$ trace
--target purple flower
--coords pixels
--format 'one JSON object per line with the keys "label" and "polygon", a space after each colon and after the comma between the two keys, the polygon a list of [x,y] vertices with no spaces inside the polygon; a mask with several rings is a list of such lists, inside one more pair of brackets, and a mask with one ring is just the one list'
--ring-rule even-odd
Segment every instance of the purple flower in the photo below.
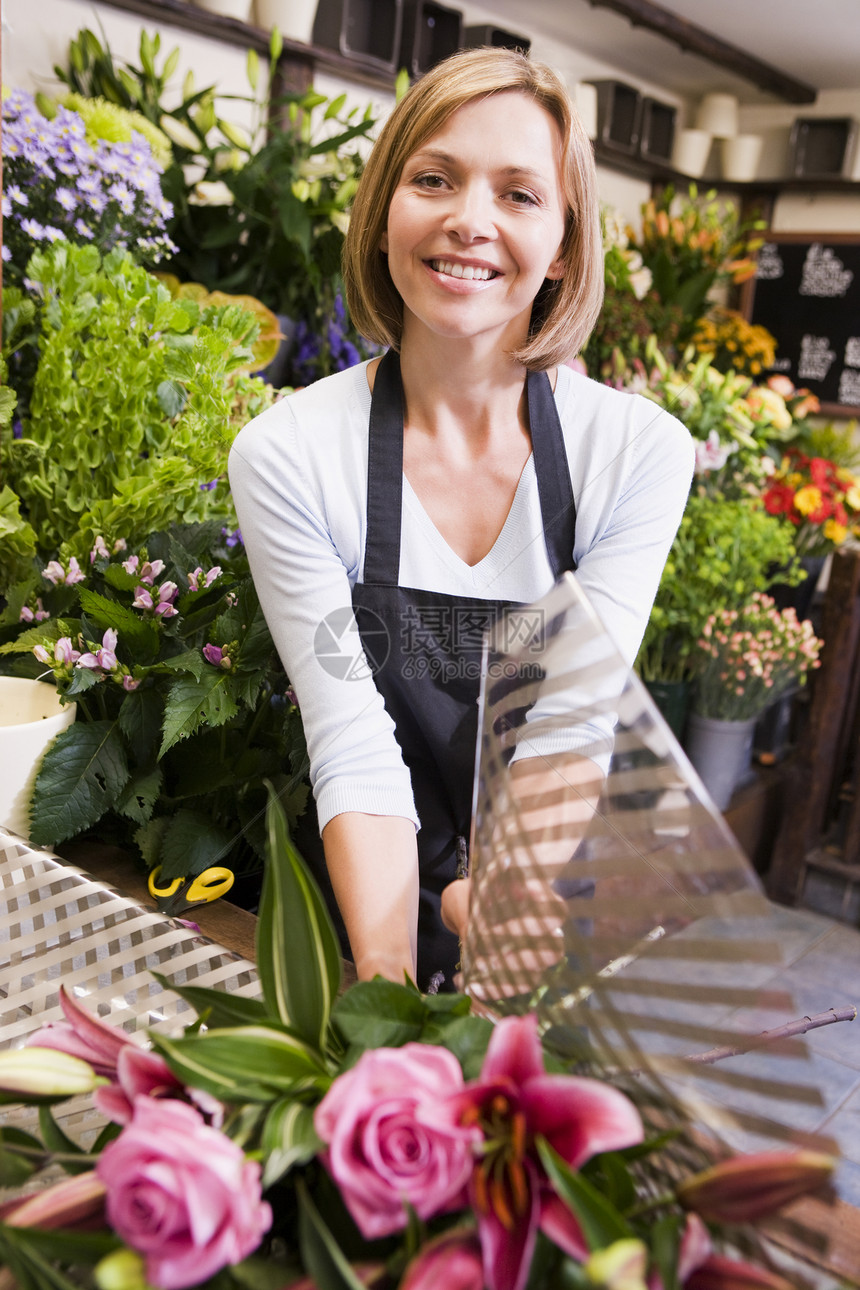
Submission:
{"label": "purple flower", "polygon": [[21,222],[21,229],[26,235],[34,240],[39,241],[43,240],[45,236],[45,231],[43,226],[33,219],[27,218]]}
{"label": "purple flower", "polygon": [[140,684],[140,680],[135,679],[128,673],[123,674],[121,683],[123,689],[127,692],[131,692],[137,689]]}
{"label": "purple flower", "polygon": [[69,562],[69,570],[65,578],[65,584],[71,585],[85,581],[85,574],[80,568],[76,557],[72,556]]}
{"label": "purple flower", "polygon": [[155,605],[154,610],[155,614],[162,617],[171,617],[178,613],[173,603],[178,595],[178,585],[171,581],[166,581],[158,588],[158,601]]}
{"label": "purple flower", "polygon": [[56,661],[64,664],[74,664],[80,657],[80,652],[75,649],[72,644],[71,638],[67,637],[62,637],[56,642],[54,650],[54,656]]}
{"label": "purple flower", "polygon": [[165,567],[164,562],[159,559],[152,562],[146,561],[141,568],[138,576],[141,582],[150,585],[154,584],[155,579],[161,574]]}
{"label": "purple flower", "polygon": [[137,571],[139,563],[139,557],[136,555],[132,555],[122,562],[122,566],[125,571],[130,574],[133,574]]}
{"label": "purple flower", "polygon": [[232,665],[231,660],[222,647],[209,643],[203,647],[202,652],[206,661],[213,666],[222,668],[227,671]]}
{"label": "purple flower", "polygon": [[94,653],[84,653],[77,661],[77,667],[92,669],[99,669],[105,672],[112,672],[117,666],[117,660],[115,652],[117,641],[117,632],[113,629],[109,629],[104,632],[101,647]]}
{"label": "purple flower", "polygon": [[0,250],[0,254],[2,254],[2,259],[6,262],[11,261],[12,257],[12,253],[10,248],[5,242]]}
{"label": "purple flower", "polygon": [[94,546],[90,553],[90,564],[94,563],[97,558],[102,558],[109,559],[110,553],[106,545],[103,537],[100,535],[96,537]]}
{"label": "purple flower", "polygon": [[153,610],[153,599],[146,587],[139,585],[135,589],[135,598],[133,602],[133,607],[139,608],[145,610]]}
{"label": "purple flower", "polygon": [[[34,621],[35,617],[34,611],[25,605],[21,609],[19,616],[19,621],[31,623]],[[48,659],[40,659],[40,661],[46,662]]]}

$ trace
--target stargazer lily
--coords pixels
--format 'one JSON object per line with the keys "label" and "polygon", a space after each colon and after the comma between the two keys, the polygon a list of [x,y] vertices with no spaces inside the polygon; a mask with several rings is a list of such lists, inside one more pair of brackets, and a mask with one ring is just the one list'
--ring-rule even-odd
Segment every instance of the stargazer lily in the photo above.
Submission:
{"label": "stargazer lily", "polygon": [[484,1137],[470,1183],[470,1197],[477,1217],[487,1290],[521,1290],[527,1279],[538,1228],[572,1257],[584,1262],[590,1253],[577,1219],[552,1189],[538,1154],[536,1140],[543,1137],[574,1170],[596,1153],[624,1148],[643,1140],[643,1126],[636,1108],[620,1091],[593,1079],[546,1073],[535,1016],[501,1019],[493,1032],[479,1078],[446,1102],[446,1112],[460,1125],[479,1125]]}

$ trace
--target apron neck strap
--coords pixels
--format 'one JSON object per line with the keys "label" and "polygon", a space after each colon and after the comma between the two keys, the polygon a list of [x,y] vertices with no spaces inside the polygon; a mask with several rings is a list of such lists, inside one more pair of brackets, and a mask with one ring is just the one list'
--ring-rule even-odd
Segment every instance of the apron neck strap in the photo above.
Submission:
{"label": "apron neck strap", "polygon": [[[395,586],[399,583],[403,480],[403,419],[404,403],[399,356],[391,349],[381,359],[375,376],[370,415],[367,499],[367,530],[363,582]],[[547,373],[528,372],[526,384],[530,430],[540,504],[548,556],[555,578],[576,567],[573,557],[576,515],[563,434]]]}

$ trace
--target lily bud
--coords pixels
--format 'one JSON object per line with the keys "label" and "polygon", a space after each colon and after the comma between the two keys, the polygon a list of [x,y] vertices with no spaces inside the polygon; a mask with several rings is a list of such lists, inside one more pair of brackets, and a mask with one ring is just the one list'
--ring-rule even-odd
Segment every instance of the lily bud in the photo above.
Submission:
{"label": "lily bud", "polygon": [[3,1213],[2,1222],[13,1227],[49,1229],[79,1227],[87,1222],[103,1220],[106,1188],[93,1171],[66,1179],[23,1198]]}
{"label": "lily bud", "polygon": [[833,1158],[817,1152],[801,1150],[767,1152],[734,1157],[720,1163],[685,1181],[678,1187],[677,1196],[682,1205],[709,1221],[725,1223],[750,1222],[773,1213],[799,1197],[819,1188],[829,1180],[835,1166]]}
{"label": "lily bud", "polygon": [[12,1102],[50,1102],[88,1093],[104,1082],[86,1061],[55,1049],[30,1046],[0,1052],[0,1104]]}
{"label": "lily bud", "polygon": [[765,1269],[732,1260],[720,1255],[712,1255],[689,1276],[684,1285],[684,1290],[793,1290],[792,1285],[782,1277]]}
{"label": "lily bud", "polygon": [[115,1251],[101,1259],[94,1269],[94,1280],[99,1290],[146,1290],[148,1284],[146,1280],[144,1259],[141,1255],[130,1249],[124,1248]]}
{"label": "lily bud", "polygon": [[592,1254],[585,1264],[585,1273],[590,1283],[608,1290],[647,1290],[646,1278],[649,1252],[643,1242],[633,1239],[620,1239],[607,1247]]}
{"label": "lily bud", "polygon": [[450,1290],[482,1290],[484,1283],[483,1267],[480,1242],[477,1233],[471,1229],[454,1229],[432,1240],[423,1246],[408,1265],[399,1290],[434,1290],[443,1285]]}

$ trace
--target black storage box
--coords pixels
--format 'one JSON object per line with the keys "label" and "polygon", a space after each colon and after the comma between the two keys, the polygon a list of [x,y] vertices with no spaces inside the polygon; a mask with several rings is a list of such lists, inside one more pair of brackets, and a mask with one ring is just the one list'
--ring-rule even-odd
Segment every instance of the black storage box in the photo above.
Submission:
{"label": "black storage box", "polygon": [[403,0],[403,16],[400,55],[400,67],[406,67],[411,77],[419,77],[436,64],[460,49],[462,42],[462,12],[438,3],[433,0]]}
{"label": "black storage box", "polygon": [[529,38],[489,25],[478,25],[466,27],[464,35],[464,44],[467,48],[488,46],[493,47],[515,49],[525,54],[529,53],[531,42]]}
{"label": "black storage box", "polygon": [[371,70],[393,75],[398,71],[402,25],[402,0],[319,0],[313,31],[313,43],[337,51],[345,57]]}
{"label": "black storage box", "polygon": [[677,115],[677,108],[647,96],[642,99],[642,107],[639,150],[642,157],[648,161],[669,163],[672,155]]}
{"label": "black storage box", "polygon": [[617,151],[632,155],[638,152],[642,111],[642,95],[633,87],[617,80],[593,80],[588,82],[597,89],[597,140]]}
{"label": "black storage box", "polygon": [[847,117],[833,118],[801,117],[794,120],[789,143],[790,169],[791,176],[827,179],[849,177],[849,171],[852,163],[857,131],[857,121]]}

